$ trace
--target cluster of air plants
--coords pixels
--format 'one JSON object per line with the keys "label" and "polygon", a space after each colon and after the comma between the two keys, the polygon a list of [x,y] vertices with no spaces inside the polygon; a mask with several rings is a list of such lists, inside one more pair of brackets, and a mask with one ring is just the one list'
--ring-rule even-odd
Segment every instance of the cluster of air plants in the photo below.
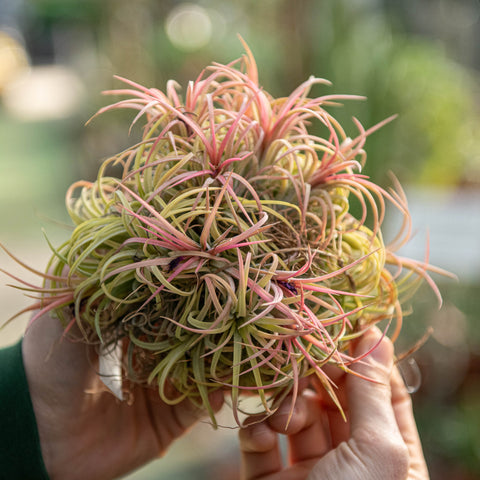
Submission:
{"label": "cluster of air plants", "polygon": [[[165,93],[121,79],[128,87],[106,93],[129,97],[98,112],[127,108],[138,112],[132,124],[145,121],[140,142],[102,163],[96,182],[76,182],[67,193],[67,209],[76,227],[70,238],[53,252],[43,287],[24,286],[39,295],[36,318],[46,312],[56,315],[67,329],[76,324],[85,342],[106,347],[123,345],[123,377],[144,384],[156,385],[163,401],[173,403],[187,397],[211,410],[207,394],[219,388],[230,391],[233,410],[237,416],[242,394],[256,395],[268,414],[288,392],[296,396],[300,378],[315,374],[334,399],[334,387],[322,368],[329,363],[348,371],[355,360],[349,353],[349,343],[382,319],[396,320],[395,336],[400,328],[402,316],[401,301],[424,277],[431,283],[425,264],[399,258],[393,252],[409,235],[409,216],[406,201],[399,185],[387,192],[360,173],[366,157],[363,147],[367,136],[385,122],[367,131],[354,119],[359,134],[352,140],[325,108],[355,97],[347,95],[308,96],[312,86],[329,82],[311,77],[286,98],[273,98],[259,86],[255,61],[247,48],[247,55],[228,65],[214,64],[188,85],[183,98],[175,81],[168,82]],[[381,230],[387,200],[401,212],[406,220],[392,246],[384,246]],[[351,213],[352,199],[359,208],[356,216]],[[106,174],[115,165],[118,176]],[[312,133],[314,127],[327,133],[322,135]]]}

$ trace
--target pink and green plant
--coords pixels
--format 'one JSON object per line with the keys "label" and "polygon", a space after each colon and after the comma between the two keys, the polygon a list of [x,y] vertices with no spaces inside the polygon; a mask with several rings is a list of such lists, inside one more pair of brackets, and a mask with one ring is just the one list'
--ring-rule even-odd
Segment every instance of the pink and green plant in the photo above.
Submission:
{"label": "pink and green plant", "polygon": [[[255,60],[247,47],[245,56],[227,65],[213,64],[188,85],[182,98],[176,81],[167,82],[166,93],[120,78],[127,87],[105,93],[128,97],[100,110],[134,109],[137,113],[131,125],[144,121],[141,141],[102,163],[95,182],[78,181],[67,191],[66,204],[76,229],[64,244],[55,249],[43,277],[43,287],[24,283],[22,288],[37,296],[37,302],[26,310],[37,310],[32,321],[47,312],[58,317],[68,332],[75,323],[84,342],[101,346],[122,345],[124,374],[129,380],[156,386],[163,401],[175,404],[186,397],[208,409],[215,420],[207,395],[216,389],[228,389],[237,421],[243,395],[256,396],[268,415],[289,392],[296,398],[300,379],[314,374],[335,401],[335,387],[322,367],[330,363],[350,373],[351,364],[361,359],[349,355],[349,344],[380,320],[395,324],[391,337],[395,340],[402,325],[402,305],[423,279],[439,294],[428,272],[428,261],[416,262],[394,254],[410,235],[410,219],[406,198],[397,180],[388,192],[361,173],[367,156],[363,148],[367,137],[392,118],[367,130],[354,118],[357,135],[352,140],[326,108],[357,97],[349,95],[308,96],[312,86],[329,82],[311,77],[286,98],[274,98],[259,86]],[[390,245],[384,245],[381,229],[387,201],[399,210],[404,219],[398,235]],[[113,164],[122,173],[116,178],[106,173]],[[356,217],[351,210],[352,199],[362,208]],[[311,133],[315,124],[327,132],[324,136]]]}

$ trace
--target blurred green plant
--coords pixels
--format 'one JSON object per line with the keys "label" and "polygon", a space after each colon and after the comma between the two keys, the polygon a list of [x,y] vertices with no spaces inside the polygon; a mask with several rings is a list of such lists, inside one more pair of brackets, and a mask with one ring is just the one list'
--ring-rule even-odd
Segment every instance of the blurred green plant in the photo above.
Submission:
{"label": "blurred green plant", "polygon": [[181,83],[198,75],[203,65],[215,60],[222,62],[241,54],[234,32],[243,35],[255,51],[264,72],[259,82],[276,96],[284,95],[311,74],[331,80],[333,84],[332,93],[351,92],[368,97],[368,103],[360,104],[338,114],[339,121],[348,125],[352,112],[368,127],[397,112],[400,118],[379,137],[374,135],[367,141],[371,159],[366,172],[376,182],[385,183],[387,171],[394,170],[402,182],[454,187],[459,184],[480,184],[480,140],[474,134],[480,125],[475,74],[448,57],[441,44],[403,33],[388,15],[381,2],[335,0],[261,1],[249,0],[233,5],[217,0],[204,0],[200,5],[211,18],[213,25],[213,35],[207,46],[195,51],[182,51],[172,44],[166,32],[165,20],[178,3],[140,0],[133,9],[129,1],[81,2],[50,0],[34,1],[37,16],[50,24],[78,20],[91,25],[97,38],[100,58],[110,63],[108,71],[148,84],[164,85],[170,78],[177,78]]}
{"label": "blurred green plant", "polygon": [[[348,91],[367,96],[369,105],[357,106],[359,119],[367,126],[393,113],[399,113],[398,121],[383,133],[382,138],[374,137],[369,139],[370,162],[365,172],[377,181],[383,181],[387,171],[393,168],[403,182],[454,186],[468,181],[478,183],[480,179],[480,140],[472,134],[480,125],[480,116],[475,104],[475,75],[450,59],[438,44],[396,32],[381,10],[372,7],[370,2],[327,1],[321,2],[300,2],[304,7],[304,18],[308,33],[306,45],[299,42],[298,49],[312,49],[304,66],[307,70],[331,79],[336,92]],[[318,22],[322,18],[329,21]]]}

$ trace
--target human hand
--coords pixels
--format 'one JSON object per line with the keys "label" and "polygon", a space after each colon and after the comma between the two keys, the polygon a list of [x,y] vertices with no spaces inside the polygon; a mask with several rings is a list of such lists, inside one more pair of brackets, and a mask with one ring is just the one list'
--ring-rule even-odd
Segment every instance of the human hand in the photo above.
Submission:
{"label": "human hand", "polygon": [[[156,391],[136,386],[133,391],[134,401],[132,405],[119,401],[105,389],[96,372],[96,356],[93,348],[62,338],[63,330],[58,320],[45,315],[35,320],[27,331],[22,344],[24,364],[37,423],[44,462],[51,480],[101,480],[113,479],[125,474],[164,454],[172,442],[185,432],[206,413],[195,407],[188,399],[174,406],[168,405],[161,401]],[[211,403],[216,411],[222,406],[223,394],[219,391],[211,395]]]}
{"label": "human hand", "polygon": [[[263,422],[251,424],[241,429],[239,435],[242,454],[242,480],[328,480],[383,480],[410,479],[425,480],[429,477],[412,409],[411,400],[399,372],[393,365],[393,346],[386,337],[372,353],[353,367],[355,371],[375,381],[368,381],[351,374],[345,374],[338,369],[333,373],[335,382],[339,387],[339,397],[347,416],[347,423],[343,419],[338,409],[320,388],[317,393],[307,390],[299,397],[290,421],[286,427],[290,409],[288,398],[276,413]],[[371,349],[380,339],[380,331],[373,329],[359,340],[354,352],[357,356]],[[279,448],[278,433],[287,435],[289,450],[289,465],[284,466]]]}

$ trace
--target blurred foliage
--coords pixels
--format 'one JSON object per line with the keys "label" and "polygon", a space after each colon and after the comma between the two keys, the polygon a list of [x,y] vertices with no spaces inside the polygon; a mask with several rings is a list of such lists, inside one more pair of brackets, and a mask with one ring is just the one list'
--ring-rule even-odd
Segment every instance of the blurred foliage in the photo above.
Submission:
{"label": "blurred foliage", "polygon": [[173,0],[158,2],[151,0],[106,0],[102,2],[65,0],[35,0],[36,16],[49,24],[88,23],[97,41],[99,67],[97,79],[98,90],[92,85],[91,94],[96,95],[99,90],[112,83],[111,76],[117,74],[160,88],[171,78],[175,78],[184,86],[212,61],[227,62],[241,55],[242,47],[235,34],[241,34],[255,53],[259,65],[261,83],[275,96],[286,95],[312,74],[329,79],[333,84],[330,92],[359,94],[368,97],[368,101],[349,105],[335,112],[342,124],[354,114],[367,128],[396,112],[400,115],[396,121],[368,140],[367,149],[369,156],[365,172],[382,184],[388,183],[386,173],[391,169],[403,182],[449,186],[464,184],[480,184],[480,138],[473,133],[480,128],[476,82],[479,78],[449,58],[440,44],[406,34],[398,30],[379,1],[299,0],[293,2],[286,0],[244,0],[233,4],[215,0],[197,2],[209,13],[213,23],[213,35],[208,45],[197,51],[183,51],[171,44],[163,25],[170,11],[180,3]]}
{"label": "blurred foliage", "polygon": [[44,24],[55,23],[65,23],[70,21],[75,22],[84,21],[90,24],[98,23],[104,9],[102,3],[95,0],[82,0],[81,2],[70,0],[35,0],[29,4],[33,11],[33,15],[37,18],[41,18]]}
{"label": "blurred foliage", "polygon": [[[357,105],[349,105],[335,113],[343,125],[353,113],[368,127],[395,113],[400,114],[396,122],[368,140],[367,145],[369,156],[366,172],[382,184],[387,183],[386,174],[391,168],[404,182],[453,186],[464,183],[480,183],[480,139],[472,133],[480,128],[480,117],[476,103],[475,76],[448,57],[440,46],[426,40],[398,33],[388,21],[386,15],[372,2],[321,1],[302,0],[295,2],[263,2],[259,5],[253,2],[244,2],[244,15],[250,5],[255,15],[243,18],[237,11],[235,17],[240,18],[239,29],[255,52],[260,68],[260,77],[266,89],[277,95],[286,95],[311,74],[329,79],[333,84],[332,91],[365,95],[368,100]],[[205,63],[207,54],[189,54],[173,50],[154,48],[156,55],[155,62],[165,81],[193,65]],[[222,61],[227,60],[232,51],[239,52],[239,47],[231,44],[234,35],[219,48],[214,41],[212,48]],[[159,47],[169,41],[159,28],[155,41]]]}
{"label": "blurred foliage", "polygon": [[461,283],[439,281],[439,286],[443,294],[444,307],[440,311],[427,287],[422,287],[414,304],[415,308],[406,320],[401,340],[397,346],[397,351],[406,350],[425,334],[429,328],[433,326],[433,332],[427,342],[413,355],[421,371],[421,387],[413,396],[415,414],[422,440],[423,447],[432,478],[439,479],[473,480],[480,477],[480,411],[478,407],[480,400],[480,332],[477,327],[480,304],[478,293],[478,283]]}
{"label": "blurred foliage", "polygon": [[[35,228],[38,232],[43,224],[51,224],[53,219],[57,222],[68,222],[68,216],[65,211],[63,199],[67,188],[74,180],[70,163],[75,157],[68,140],[68,126],[57,123],[39,124],[33,129],[27,129],[21,123],[13,121],[0,112],[0,141],[4,154],[0,158],[0,196],[2,217],[1,242],[15,241],[18,237],[30,233]],[[48,219],[43,216],[48,211]]]}

